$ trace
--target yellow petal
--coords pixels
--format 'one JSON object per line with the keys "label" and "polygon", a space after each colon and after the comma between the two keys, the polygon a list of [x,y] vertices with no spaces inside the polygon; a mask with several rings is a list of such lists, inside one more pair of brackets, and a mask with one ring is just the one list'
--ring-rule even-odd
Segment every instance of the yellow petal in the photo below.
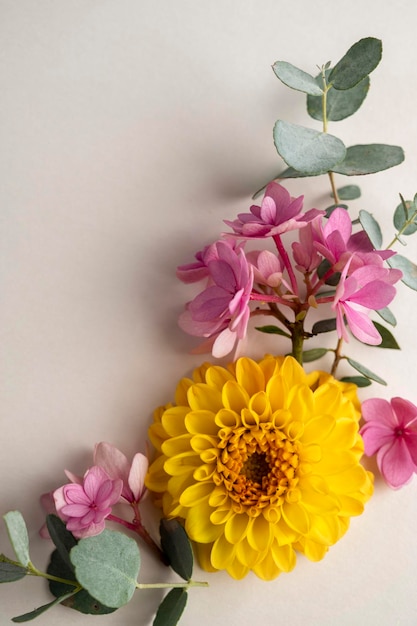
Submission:
{"label": "yellow petal", "polygon": [[213,544],[209,543],[210,544],[196,544],[194,546],[199,564],[203,570],[210,572],[214,572],[219,571],[211,564],[211,550]]}
{"label": "yellow petal", "polygon": [[281,573],[281,569],[277,565],[275,561],[271,552],[267,552],[261,561],[254,565],[252,569],[257,576],[263,580],[268,581],[274,580]]}
{"label": "yellow petal", "polygon": [[174,456],[174,455],[185,452],[189,452],[191,447],[190,444],[192,435],[188,434],[184,434],[176,437],[172,437],[163,442],[161,449],[163,453],[168,457]]}
{"label": "yellow petal", "polygon": [[174,437],[182,435],[187,433],[184,421],[187,414],[189,410],[188,407],[179,406],[175,407],[172,407],[166,410],[162,416],[161,422],[166,432],[169,436]]}
{"label": "yellow petal", "polygon": [[221,389],[227,381],[234,379],[232,375],[226,368],[219,366],[210,366],[206,373],[206,381],[209,385],[218,389]]}
{"label": "yellow petal", "polygon": [[259,515],[259,516],[250,520],[247,531],[247,536],[248,542],[253,548],[259,552],[262,552],[268,549],[273,539],[273,534],[271,524],[267,521],[263,515]]}
{"label": "yellow petal", "polygon": [[282,571],[286,572],[290,572],[295,566],[296,562],[296,555],[292,547],[289,545],[280,546],[278,541],[274,540],[271,545],[271,555],[278,568]]}
{"label": "yellow petal", "polygon": [[179,454],[168,459],[165,461],[164,468],[167,473],[173,476],[186,473],[192,473],[196,467],[197,467],[202,463],[199,457],[194,451]]}
{"label": "yellow petal", "polygon": [[223,404],[226,409],[230,409],[237,413],[241,413],[242,409],[248,406],[249,400],[249,396],[245,389],[239,385],[236,381],[228,381],[224,386],[222,392],[222,400]]}
{"label": "yellow petal", "polygon": [[208,499],[214,488],[213,483],[209,482],[204,482],[202,483],[197,483],[190,486],[185,489],[180,496],[179,501],[181,505],[187,507],[191,507],[196,505],[203,501]]}
{"label": "yellow petal", "polygon": [[252,569],[256,563],[260,560],[260,553],[256,550],[251,547],[248,542],[246,538],[245,538],[236,545],[236,557],[242,564],[244,566]]}
{"label": "yellow petal", "polygon": [[248,358],[240,358],[236,364],[236,377],[237,381],[247,392],[251,396],[252,396],[259,391],[265,390],[265,381],[263,371],[256,362]]}
{"label": "yellow petal", "polygon": [[218,431],[218,428],[215,422],[215,415],[213,412],[205,410],[189,411],[185,418],[185,425],[189,433],[194,434],[199,434],[216,435]]}
{"label": "yellow petal", "polygon": [[282,507],[282,516],[283,518],[290,528],[303,535],[307,534],[309,530],[310,526],[309,518],[305,510],[301,504],[297,503],[290,504],[284,503]]}
{"label": "yellow petal", "polygon": [[214,542],[222,532],[222,526],[213,525],[210,521],[210,516],[213,511],[213,509],[204,501],[189,509],[187,509],[187,515],[185,523],[185,529],[189,537],[192,541],[196,541],[200,543],[207,543]]}
{"label": "yellow petal", "polygon": [[206,384],[197,383],[190,387],[188,391],[187,397],[189,405],[192,410],[208,410],[215,413],[223,406],[222,403],[221,391],[211,387]]}
{"label": "yellow petal", "polygon": [[245,512],[241,514],[234,514],[227,522],[224,530],[226,538],[230,543],[235,544],[242,540],[246,535],[250,518]]}
{"label": "yellow petal", "polygon": [[211,562],[213,566],[217,569],[227,569],[232,563],[235,557],[236,550],[235,546],[228,542],[224,535],[220,535],[216,540],[213,545],[211,552]]}

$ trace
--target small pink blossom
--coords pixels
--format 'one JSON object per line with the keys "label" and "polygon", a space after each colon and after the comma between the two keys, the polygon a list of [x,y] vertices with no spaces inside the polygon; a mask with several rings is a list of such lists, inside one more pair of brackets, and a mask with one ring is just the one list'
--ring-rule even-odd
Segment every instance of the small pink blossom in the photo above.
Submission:
{"label": "small pink blossom", "polygon": [[243,247],[244,243],[242,242],[238,243],[236,239],[230,236],[206,246],[195,254],[196,261],[195,262],[178,266],[176,274],[178,279],[187,284],[197,282],[205,278],[209,278],[210,274],[208,269],[208,265],[211,261],[219,259],[218,244],[221,242],[231,247],[231,249],[236,250]]}
{"label": "small pink blossom", "polygon": [[180,316],[179,323],[180,327],[191,335],[209,338],[215,337],[211,353],[216,357],[222,357],[229,353],[233,348],[237,340],[241,339],[245,336],[248,322],[250,316],[249,303],[253,282],[253,268],[248,263],[242,249],[234,250],[225,241],[218,241],[217,246],[218,258],[208,262],[207,266],[209,274],[209,286],[194,298],[191,302],[187,303],[185,312]]}
{"label": "small pink blossom", "polygon": [[112,480],[109,476],[101,467],[93,466],[85,473],[82,484],[72,483],[63,486],[54,491],[53,495],[57,513],[66,524],[67,529],[77,538],[81,538],[96,535],[103,531],[105,526],[105,519],[110,515],[112,508],[119,500],[123,487],[123,483],[121,479]]}
{"label": "small pink blossom", "polygon": [[293,256],[296,264],[296,268],[300,271],[310,273],[318,267],[322,259],[314,245],[313,226],[317,220],[315,220],[299,230],[298,234],[299,236],[299,242],[292,243]]}
{"label": "small pink blossom", "polygon": [[251,251],[246,254],[246,257],[249,263],[253,266],[254,276],[254,282],[274,288],[277,288],[282,282],[282,267],[277,255],[267,250],[261,251]]}
{"label": "small pink blossom", "polygon": [[236,219],[232,221],[225,220],[226,224],[231,227],[236,235],[243,238],[263,238],[276,236],[288,231],[300,228],[318,216],[324,213],[313,208],[305,214],[301,213],[303,202],[303,196],[296,198],[292,198],[287,190],[278,183],[272,182],[267,186],[261,206],[253,205],[250,208],[250,213],[240,213]]}
{"label": "small pink blossom", "polygon": [[393,284],[402,277],[402,273],[398,270],[394,270],[374,265],[366,265],[355,270],[347,277],[350,266],[348,261],[343,271],[336,292],[332,307],[336,312],[336,320],[338,336],[349,342],[349,337],[345,327],[344,316],[353,335],[362,342],[372,345],[378,345],[382,339],[369,317],[370,311],[382,309],[390,303],[396,294],[396,290]]}
{"label": "small pink blossom", "polygon": [[377,398],[365,400],[362,404],[362,416],[366,423],[360,431],[365,444],[365,455],[370,456],[377,454],[378,467],[384,479],[390,487],[396,489],[406,484],[417,471],[417,407],[409,401],[399,397],[393,397],[390,402]]}
{"label": "small pink blossom", "polygon": [[123,488],[121,494],[121,500],[130,503],[138,502],[144,497],[146,490],[144,484],[145,478],[148,468],[148,460],[146,456],[140,453],[135,454],[131,464],[123,453],[114,446],[108,443],[101,442],[95,445],[94,456],[94,465],[101,467],[113,481],[119,479],[123,482]]}

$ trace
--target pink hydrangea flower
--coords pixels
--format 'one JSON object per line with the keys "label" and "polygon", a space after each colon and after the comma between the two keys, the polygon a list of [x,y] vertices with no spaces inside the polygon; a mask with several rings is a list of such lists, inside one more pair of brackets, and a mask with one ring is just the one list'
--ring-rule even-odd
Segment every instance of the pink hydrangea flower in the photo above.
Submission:
{"label": "pink hydrangea flower", "polygon": [[195,262],[178,266],[176,274],[181,281],[187,284],[197,282],[205,278],[208,278],[210,274],[208,269],[208,265],[211,261],[219,259],[218,248],[220,241],[231,247],[233,250],[237,250],[243,247],[244,243],[242,242],[238,243],[236,239],[232,237],[226,237],[223,239],[215,242],[205,247],[200,251],[195,254],[196,261]]}
{"label": "pink hydrangea flower", "polygon": [[113,481],[119,479],[124,483],[121,494],[121,500],[130,503],[139,502],[144,497],[146,490],[144,483],[146,474],[148,469],[148,460],[146,456],[140,453],[135,454],[131,464],[121,451],[111,444],[105,442],[101,442],[95,445],[94,456],[94,465],[101,467]]}
{"label": "pink hydrangea flower", "polygon": [[195,336],[215,338],[212,347],[212,352],[215,357],[222,357],[229,353],[233,348],[237,340],[245,337],[248,321],[250,316],[249,303],[253,282],[253,268],[248,264],[243,249],[233,250],[227,242],[219,241],[217,245],[218,258],[208,262],[207,266],[209,274],[210,283],[208,287],[187,304],[185,312],[180,316],[179,323],[180,327],[188,333]]}
{"label": "pink hydrangea flower", "polygon": [[298,231],[299,241],[292,243],[293,256],[298,270],[302,272],[311,272],[317,268],[322,260],[322,256],[320,256],[314,244],[313,225],[317,220],[314,220]]}
{"label": "pink hydrangea flower", "polygon": [[360,430],[364,443],[366,456],[377,454],[377,461],[378,467],[384,479],[390,487],[396,489],[406,484],[417,471],[417,407],[409,401],[399,397],[393,397],[390,402],[377,398],[365,400],[362,404],[362,416],[366,423]]}
{"label": "pink hydrangea flower", "polygon": [[77,538],[82,538],[96,535],[103,531],[105,526],[105,519],[111,514],[112,508],[119,500],[123,487],[123,481],[119,479],[112,480],[101,467],[93,466],[84,475],[82,484],[72,483],[63,486],[54,491],[53,495],[57,513],[66,524],[67,529]]}
{"label": "pink hydrangea flower", "polygon": [[277,288],[282,282],[282,272],[283,272],[280,261],[276,254],[273,253],[268,250],[263,250],[261,251],[251,251],[246,254],[246,257],[249,263],[253,266],[254,276],[254,282],[274,288]]}
{"label": "pink hydrangea flower", "polygon": [[287,190],[278,183],[272,182],[267,186],[261,206],[253,205],[250,208],[250,213],[240,213],[236,219],[232,221],[225,220],[226,224],[231,227],[236,235],[243,238],[262,238],[275,236],[294,229],[300,228],[324,212],[312,209],[304,214],[301,213],[303,202],[303,196],[292,198]]}
{"label": "pink hydrangea flower", "polygon": [[362,342],[372,345],[378,345],[381,341],[381,337],[369,317],[370,311],[382,309],[390,303],[396,294],[396,290],[393,284],[401,278],[402,274],[399,270],[394,270],[374,265],[365,265],[355,270],[348,276],[348,271],[351,267],[348,261],[343,271],[336,292],[332,307],[336,312],[336,320],[338,336],[349,342],[349,337],[345,327],[344,316],[353,335]]}

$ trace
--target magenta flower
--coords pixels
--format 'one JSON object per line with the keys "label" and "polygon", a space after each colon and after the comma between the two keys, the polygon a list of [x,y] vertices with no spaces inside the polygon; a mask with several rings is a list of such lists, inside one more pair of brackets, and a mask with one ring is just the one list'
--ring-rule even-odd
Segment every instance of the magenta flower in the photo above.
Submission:
{"label": "magenta flower", "polygon": [[233,251],[243,247],[243,242],[238,243],[236,239],[232,237],[226,237],[223,239],[215,242],[205,247],[200,251],[195,254],[196,261],[192,263],[182,265],[177,267],[177,276],[183,283],[193,283],[209,277],[208,265],[211,261],[219,259],[218,248],[220,241],[230,246]]}
{"label": "magenta flower", "polygon": [[148,468],[148,460],[146,456],[140,453],[135,454],[131,464],[125,455],[113,445],[101,441],[100,443],[95,445],[94,456],[94,465],[101,467],[113,481],[119,479],[123,482],[123,488],[121,494],[121,500],[130,503],[138,503],[144,497],[146,490],[144,484],[145,478]]}
{"label": "magenta flower", "polygon": [[234,250],[226,242],[220,241],[216,244],[219,258],[208,262],[207,266],[209,274],[210,283],[208,287],[187,304],[185,312],[180,316],[179,323],[180,327],[188,333],[196,336],[213,338],[212,354],[216,357],[222,357],[229,353],[234,347],[236,340],[241,339],[245,336],[248,322],[250,316],[249,303],[253,282],[253,269],[248,263],[242,249]]}
{"label": "magenta flower", "polygon": [[282,267],[277,255],[267,250],[263,250],[261,251],[251,251],[246,254],[246,258],[253,268],[254,276],[254,282],[274,288],[277,288],[282,282]]}
{"label": "magenta flower", "polygon": [[344,316],[353,335],[362,342],[372,345],[378,345],[382,339],[369,317],[370,311],[382,309],[389,304],[397,293],[393,284],[402,277],[402,273],[398,270],[394,270],[375,265],[365,265],[356,269],[347,277],[350,266],[350,260],[344,268],[338,285],[332,307],[336,312],[336,320],[338,336],[349,342],[349,337],[345,327]]}
{"label": "magenta flower", "polygon": [[396,489],[406,484],[417,471],[417,407],[409,401],[399,397],[393,397],[390,402],[377,398],[366,400],[362,403],[362,416],[366,423],[360,430],[364,443],[366,456],[377,454],[377,461],[378,467],[384,479],[390,487]]}
{"label": "magenta flower", "polygon": [[237,219],[233,221],[224,220],[226,224],[231,227],[236,235],[243,238],[262,238],[276,236],[288,231],[302,227],[318,216],[324,213],[313,208],[305,214],[301,214],[303,200],[303,196],[296,198],[292,198],[287,190],[278,183],[272,182],[267,185],[264,197],[260,206],[254,205],[250,206],[250,213],[245,213],[239,214]]}
{"label": "magenta flower", "polygon": [[319,220],[315,220],[313,223],[311,222],[304,227],[300,229],[298,233],[299,237],[299,242],[292,243],[293,256],[296,264],[296,268],[303,273],[307,273],[311,272],[317,268],[322,260],[322,258],[319,254],[314,244],[313,224],[314,224]]}
{"label": "magenta flower", "polygon": [[324,226],[318,223],[314,233],[316,249],[329,261],[332,266],[339,266],[335,268],[341,270],[353,253],[364,253],[373,251],[373,247],[367,235],[363,230],[352,235],[352,223],[348,211],[342,208],[336,208],[331,214]]}
{"label": "magenta flower", "polygon": [[105,528],[105,519],[111,514],[112,506],[118,502],[123,488],[123,483],[121,479],[112,480],[101,467],[93,466],[85,473],[82,484],[72,483],[63,486],[54,491],[53,495],[57,513],[66,524],[67,529],[77,538],[83,538],[99,534]]}

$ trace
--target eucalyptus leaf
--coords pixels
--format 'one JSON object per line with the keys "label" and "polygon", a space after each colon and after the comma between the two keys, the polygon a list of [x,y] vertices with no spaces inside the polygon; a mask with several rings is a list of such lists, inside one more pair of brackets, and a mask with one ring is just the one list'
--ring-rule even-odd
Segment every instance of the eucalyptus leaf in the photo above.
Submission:
{"label": "eucalyptus leaf", "polygon": [[361,190],[359,186],[351,184],[353,185],[347,185],[340,188],[336,191],[340,200],[353,200],[358,199],[361,195]]}
{"label": "eucalyptus leaf", "polygon": [[255,329],[263,333],[270,334],[274,334],[286,337],[287,338],[291,339],[291,335],[288,333],[282,330],[278,327],[274,325],[264,325],[266,326],[259,327],[255,327]]}
{"label": "eucalyptus leaf", "polygon": [[363,229],[366,233],[375,249],[380,249],[382,245],[382,234],[381,229],[378,223],[372,215],[368,212],[362,209],[359,213],[359,219]]}
{"label": "eucalyptus leaf", "polygon": [[285,85],[291,88],[314,96],[318,96],[322,95],[323,91],[317,83],[314,77],[300,69],[289,63],[284,61],[278,61],[272,66],[275,74]]}
{"label": "eucalyptus leaf", "polygon": [[77,543],[77,541],[71,533],[66,528],[65,523],[57,516],[51,514],[47,516],[46,521],[47,526],[50,536],[60,555],[67,565],[73,572],[73,566],[70,559],[69,554],[71,550]]}
{"label": "eucalyptus leaf", "polygon": [[0,555],[0,583],[14,582],[19,580],[28,574],[27,569],[20,566],[12,562],[3,555]]}
{"label": "eucalyptus leaf", "polygon": [[107,606],[117,608],[129,602],[136,588],[137,578],[140,566],[140,553],[136,542],[122,533],[105,529],[101,534],[83,539],[71,550],[70,557],[75,568],[75,572],[78,582],[95,598]]}
{"label": "eucalyptus leaf", "polygon": [[347,376],[342,378],[341,377],[341,382],[352,383],[356,385],[358,387],[366,387],[372,384],[371,380],[369,378],[358,376]]}
{"label": "eucalyptus leaf", "polygon": [[26,524],[22,515],[19,511],[10,511],[3,516],[7,529],[10,541],[12,545],[19,563],[24,566],[27,567],[30,562],[29,549],[29,539]]}
{"label": "eucalyptus leaf", "polygon": [[382,339],[381,343],[375,346],[379,348],[396,349],[401,349],[391,332],[385,327],[379,323],[374,321],[373,323],[377,330],[380,334]]}
{"label": "eucalyptus leaf", "polygon": [[[344,91],[339,91],[331,87],[327,93],[326,102],[326,116],[328,121],[340,121],[354,114],[360,107],[364,101],[369,90],[370,82],[369,77],[366,77],[352,88]],[[314,119],[321,121],[323,120],[323,107],[322,98],[315,95],[307,95],[307,113]],[[321,75],[319,75],[316,80],[321,80]]]}
{"label": "eucalyptus leaf", "polygon": [[328,349],[322,348],[315,348],[313,349],[307,350],[302,353],[303,362],[307,363],[310,362],[317,360],[323,357],[328,351]]}
{"label": "eucalyptus leaf", "polygon": [[394,315],[388,307],[384,307],[383,309],[380,309],[375,312],[386,322],[395,327],[397,323],[396,319]]}
{"label": "eucalyptus leaf", "polygon": [[18,623],[23,623],[34,619],[47,611],[56,605],[61,603],[68,598],[77,592],[73,590],[73,591],[66,594],[46,604],[41,606],[34,610],[16,617],[12,618],[11,622]]}
{"label": "eucalyptus leaf", "polygon": [[161,519],[160,524],[161,547],[169,562],[169,564],[175,572],[185,580],[188,581],[192,578],[193,564],[193,554],[190,542],[184,529],[180,523],[174,519]]}
{"label": "eucalyptus leaf", "polygon": [[357,371],[367,378],[376,382],[382,385],[388,385],[385,381],[376,374],[361,364],[351,358],[347,358],[348,363]]}
{"label": "eucalyptus leaf", "polygon": [[387,261],[391,268],[398,269],[402,271],[403,275],[401,279],[403,283],[414,290],[417,290],[417,265],[410,261],[405,257],[401,255],[397,254],[391,257]]}
{"label": "eucalyptus leaf", "polygon": [[278,120],[274,127],[274,140],[277,151],[286,163],[291,167],[300,172],[310,175],[317,175],[325,173],[333,169],[344,160],[346,153],[346,149],[342,141],[333,135],[286,122]]}
{"label": "eucalyptus leaf", "polygon": [[187,591],[184,589],[174,588],[166,595],[159,607],[153,622],[153,626],[176,626],[185,608],[187,601]]}
{"label": "eucalyptus leaf", "polygon": [[382,56],[382,42],[378,39],[371,37],[367,37],[355,43],[347,52],[331,71],[329,76],[329,80],[335,89],[344,90],[350,89],[362,80],[376,68],[380,61]]}
{"label": "eucalyptus leaf", "polygon": [[347,147],[346,156],[343,161],[332,168],[333,172],[348,176],[365,175],[382,171],[400,164],[404,159],[404,153],[401,147],[382,144],[365,144]]}
{"label": "eucalyptus leaf", "polygon": [[75,578],[73,570],[68,567],[57,550],[53,551],[47,571],[50,575],[74,581],[74,585],[62,583],[54,580],[49,580],[49,587],[51,594],[58,598],[67,593],[71,594],[60,603],[67,607],[78,611],[84,614],[102,615],[115,612],[118,609],[108,607],[94,599],[85,589],[82,589],[75,594],[69,592],[74,591],[74,586],[78,584]]}
{"label": "eucalyptus leaf", "polygon": [[330,332],[336,330],[336,318],[332,318],[328,319],[325,319],[315,322],[312,328],[311,332],[315,335],[323,333]]}
{"label": "eucalyptus leaf", "polygon": [[414,204],[410,201],[405,201],[396,207],[393,218],[394,225],[399,233],[401,231],[401,235],[409,236],[417,231],[417,215],[414,221],[409,224],[403,231],[403,229],[406,223],[411,217],[409,213],[410,208],[413,212],[416,210]]}

